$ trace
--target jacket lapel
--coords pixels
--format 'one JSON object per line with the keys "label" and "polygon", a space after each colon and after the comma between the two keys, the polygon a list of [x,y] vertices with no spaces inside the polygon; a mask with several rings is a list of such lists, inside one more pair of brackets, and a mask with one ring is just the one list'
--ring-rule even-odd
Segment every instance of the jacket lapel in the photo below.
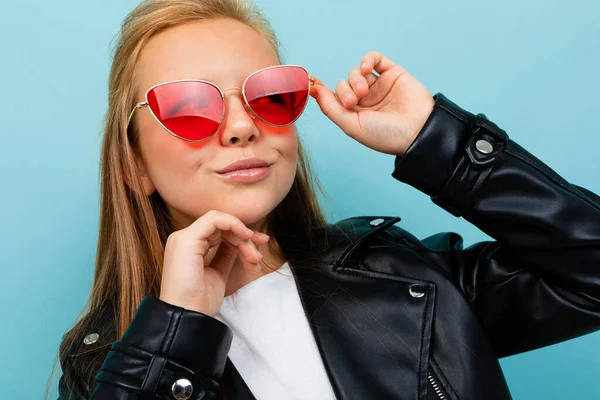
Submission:
{"label": "jacket lapel", "polygon": [[[399,218],[378,218],[379,224],[371,224],[375,218],[363,217],[341,222],[326,233],[327,250],[324,254],[319,265],[309,265],[299,261],[292,265],[303,306],[331,383],[338,399],[376,398],[380,400],[389,399],[425,399],[427,394],[427,367],[435,291],[434,285],[430,283],[362,269],[358,267],[348,268],[352,261],[352,254],[370,235],[397,222]],[[424,289],[423,297],[414,297],[415,284]]]}

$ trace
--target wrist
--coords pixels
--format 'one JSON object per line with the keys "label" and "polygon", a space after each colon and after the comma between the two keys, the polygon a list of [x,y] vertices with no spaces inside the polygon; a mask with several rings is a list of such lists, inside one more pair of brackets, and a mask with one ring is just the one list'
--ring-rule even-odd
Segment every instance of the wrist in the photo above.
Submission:
{"label": "wrist", "polygon": [[430,118],[435,106],[435,98],[430,96],[423,104],[419,111],[414,113],[416,116],[415,120],[417,121],[414,128],[406,135],[407,139],[405,144],[402,148],[401,151],[394,155],[402,157],[415,141],[423,129],[425,125]]}

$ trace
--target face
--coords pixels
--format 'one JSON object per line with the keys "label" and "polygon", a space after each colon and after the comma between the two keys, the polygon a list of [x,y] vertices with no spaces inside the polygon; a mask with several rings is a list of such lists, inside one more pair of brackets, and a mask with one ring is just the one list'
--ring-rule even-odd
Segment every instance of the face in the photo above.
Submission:
{"label": "face", "polygon": [[[226,90],[241,86],[250,74],[260,69],[280,64],[276,54],[266,39],[251,28],[239,22],[226,19],[181,24],[154,37],[143,50],[137,68],[136,84],[138,88],[136,102],[144,101],[144,93],[152,86],[167,81],[186,79],[202,79],[216,84],[225,94],[223,122],[213,136],[202,142],[187,142],[168,133],[153,117],[147,108],[138,109],[135,114],[142,157],[142,179],[147,195],[157,190],[166,203],[177,229],[185,227],[210,210],[217,210],[234,215],[250,226],[259,226],[264,219],[283,199],[290,190],[296,173],[297,140],[295,126],[273,127],[256,118],[246,107],[240,90]],[[268,173],[258,180],[246,181],[235,180],[217,171],[235,161],[256,156],[270,164]]]}

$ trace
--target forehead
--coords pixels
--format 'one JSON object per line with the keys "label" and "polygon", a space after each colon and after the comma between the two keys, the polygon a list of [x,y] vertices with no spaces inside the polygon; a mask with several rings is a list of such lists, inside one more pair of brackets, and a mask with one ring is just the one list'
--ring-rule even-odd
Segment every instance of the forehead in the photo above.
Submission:
{"label": "forehead", "polygon": [[231,19],[217,19],[208,21],[194,22],[170,28],[152,38],[143,49],[136,67],[136,78],[138,89],[143,92],[153,85],[167,81],[182,79],[204,79],[215,83],[224,89],[233,86],[239,86],[247,76],[258,69],[279,64],[277,56],[273,48],[266,38],[247,25]]}

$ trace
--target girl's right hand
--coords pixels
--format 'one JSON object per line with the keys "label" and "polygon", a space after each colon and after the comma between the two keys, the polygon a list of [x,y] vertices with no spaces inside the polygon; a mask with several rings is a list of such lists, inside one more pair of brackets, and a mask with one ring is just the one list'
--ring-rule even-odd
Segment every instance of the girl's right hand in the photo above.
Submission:
{"label": "girl's right hand", "polygon": [[[251,272],[259,271],[262,257],[256,245],[266,244],[269,240],[269,236],[249,229],[242,221],[232,215],[217,211],[209,211],[186,228],[173,232],[168,238],[166,243],[160,293],[160,300],[187,309],[195,311],[214,317],[222,304],[230,272],[238,256],[244,267]],[[210,264],[205,266],[205,259],[210,249],[220,245]]]}

